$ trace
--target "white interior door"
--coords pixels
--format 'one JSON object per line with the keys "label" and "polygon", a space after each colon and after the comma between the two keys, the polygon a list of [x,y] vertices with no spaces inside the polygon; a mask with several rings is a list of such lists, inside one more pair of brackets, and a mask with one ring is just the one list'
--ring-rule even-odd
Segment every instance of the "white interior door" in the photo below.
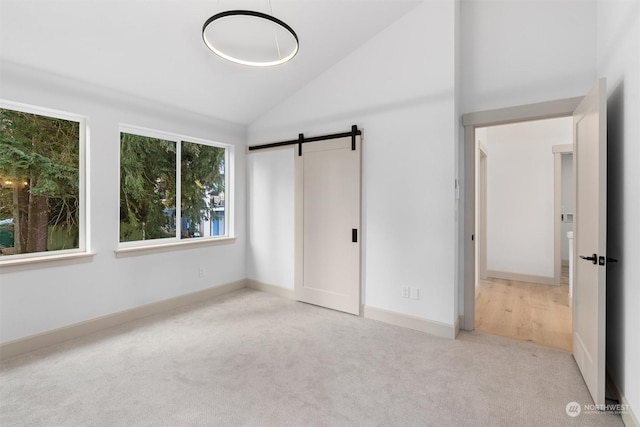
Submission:
{"label": "white interior door", "polygon": [[356,149],[352,151],[352,137],[302,144],[302,156],[296,157],[296,237],[295,292],[297,300],[354,314],[360,313],[360,187],[361,147],[360,138],[356,137]]}
{"label": "white interior door", "polygon": [[602,78],[591,92],[586,96],[574,112],[574,154],[576,197],[574,224],[574,267],[573,354],[596,405],[605,405],[605,312],[606,280],[606,90],[606,81]]}

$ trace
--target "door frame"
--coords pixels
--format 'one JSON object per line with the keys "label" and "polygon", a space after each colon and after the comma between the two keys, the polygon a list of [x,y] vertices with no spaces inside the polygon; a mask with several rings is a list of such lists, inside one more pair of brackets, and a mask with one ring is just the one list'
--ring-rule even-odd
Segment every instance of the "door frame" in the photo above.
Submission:
{"label": "door frame", "polygon": [[478,225],[476,240],[480,247],[478,255],[478,275],[477,273],[478,280],[488,278],[487,271],[487,199],[488,149],[482,141],[478,140],[478,146],[477,150],[478,160],[478,174],[479,180],[477,183],[478,189],[477,194],[479,198],[478,203],[479,211],[477,212],[478,218],[477,227]]}
{"label": "door frame", "polygon": [[573,154],[573,144],[554,145],[552,150],[554,157],[554,217],[553,221],[554,227],[554,284],[560,286],[561,282],[562,256],[562,239],[567,237],[562,235],[562,223],[561,219],[562,211],[562,155]]}
{"label": "door frame", "polygon": [[463,269],[461,289],[463,294],[464,314],[461,324],[461,329],[470,331],[474,329],[475,317],[475,286],[476,270],[475,266],[476,252],[475,226],[476,210],[476,197],[474,189],[476,188],[476,144],[475,132],[476,128],[520,122],[573,116],[574,111],[584,97],[576,97],[531,104],[462,114],[462,125],[464,129],[464,136],[461,163],[464,174],[463,218],[462,219],[463,233],[461,233],[459,244],[462,249],[462,261]]}

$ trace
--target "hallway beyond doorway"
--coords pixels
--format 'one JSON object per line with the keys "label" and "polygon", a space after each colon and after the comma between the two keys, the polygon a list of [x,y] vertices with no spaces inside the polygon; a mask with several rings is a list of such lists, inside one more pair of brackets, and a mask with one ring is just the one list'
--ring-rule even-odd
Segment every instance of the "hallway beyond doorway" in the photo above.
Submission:
{"label": "hallway beyond doorway", "polygon": [[491,278],[479,281],[476,293],[476,310],[475,327],[478,331],[531,342],[568,351],[572,351],[572,312],[568,302],[568,286],[565,273],[563,276],[563,286],[553,286]]}

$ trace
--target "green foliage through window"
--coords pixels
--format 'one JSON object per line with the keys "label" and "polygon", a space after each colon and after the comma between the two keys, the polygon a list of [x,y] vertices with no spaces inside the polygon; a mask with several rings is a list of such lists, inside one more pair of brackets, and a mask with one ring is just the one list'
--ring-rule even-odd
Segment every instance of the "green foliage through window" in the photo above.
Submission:
{"label": "green foliage through window", "polygon": [[[211,145],[177,140],[175,141],[122,132],[120,144],[120,242],[127,242],[167,238],[192,238],[225,235],[226,213],[224,202],[225,182],[225,148]],[[180,177],[176,178],[178,157],[179,162]],[[179,211],[176,207],[177,200],[180,200]]]}
{"label": "green foliage through window", "polygon": [[47,251],[79,248],[80,228],[80,122],[19,111],[7,108],[0,108],[0,254],[5,255],[35,253]]}
{"label": "green foliage through window", "polygon": [[[181,153],[181,206],[182,218],[181,237],[185,238],[224,234],[224,227],[220,228],[220,212],[224,213],[224,165],[225,149],[223,148],[183,141]],[[205,230],[206,224],[211,224],[212,229]],[[218,223],[218,232],[215,228]]]}
{"label": "green foliage through window", "polygon": [[167,212],[175,211],[176,190],[175,186],[176,166],[176,142],[124,133],[121,133],[120,150],[120,241],[123,242],[173,237],[175,233],[175,222]]}

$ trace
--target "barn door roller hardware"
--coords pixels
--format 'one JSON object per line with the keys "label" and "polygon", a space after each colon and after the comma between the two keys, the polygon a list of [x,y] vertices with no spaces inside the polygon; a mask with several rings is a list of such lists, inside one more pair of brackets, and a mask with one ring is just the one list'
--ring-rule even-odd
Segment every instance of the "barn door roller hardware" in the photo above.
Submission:
{"label": "barn door roller hardware", "polygon": [[356,135],[362,135],[362,131],[358,129],[356,125],[353,125],[350,132],[339,133],[312,137],[306,137],[301,133],[299,134],[298,139],[257,145],[250,146],[247,148],[251,151],[270,148],[292,145],[298,145],[298,155],[302,156],[302,144],[310,142],[314,142],[349,137],[351,137],[351,149],[356,150]]}

